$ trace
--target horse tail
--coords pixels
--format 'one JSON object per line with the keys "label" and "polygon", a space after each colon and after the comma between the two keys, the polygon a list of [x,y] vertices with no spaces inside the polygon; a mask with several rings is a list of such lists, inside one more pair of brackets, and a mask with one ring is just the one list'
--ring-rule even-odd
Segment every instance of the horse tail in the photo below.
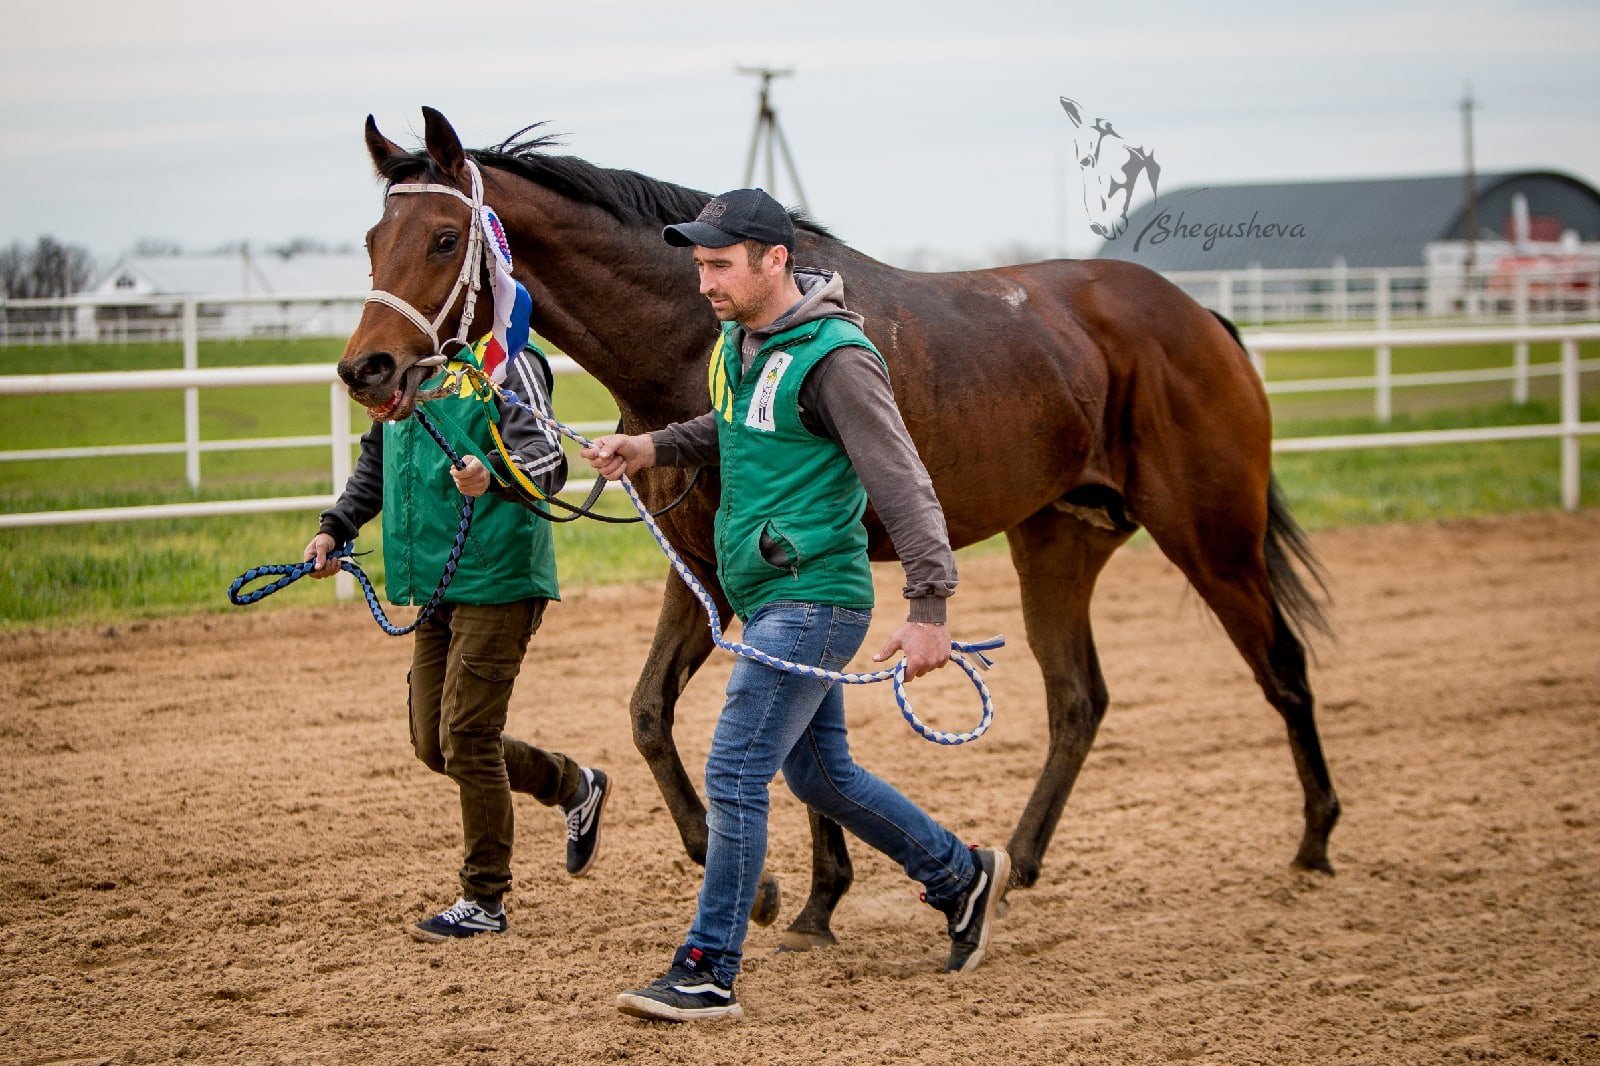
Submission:
{"label": "horse tail", "polygon": [[1213,317],[1223,326],[1233,339],[1240,350],[1248,358],[1248,353],[1238,329],[1230,319],[1216,311],[1208,308]]}
{"label": "horse tail", "polygon": [[[1268,519],[1264,545],[1269,584],[1274,600],[1303,644],[1313,631],[1328,639],[1336,638],[1332,626],[1323,608],[1323,603],[1329,598],[1325,569],[1315,555],[1304,531],[1295,520],[1275,474],[1268,480]],[[1248,353],[1237,328],[1229,319],[1213,310],[1212,314],[1233,338],[1241,353],[1248,359]],[[1316,593],[1301,575],[1301,568],[1316,586]]]}
{"label": "horse tail", "polygon": [[[1268,519],[1264,545],[1269,584],[1275,601],[1286,616],[1297,636],[1305,643],[1312,631],[1331,640],[1336,636],[1322,605],[1329,598],[1325,569],[1315,555],[1303,530],[1294,519],[1277,479],[1274,475],[1269,481],[1268,498]],[[1317,587],[1315,593],[1295,565],[1296,561]]]}

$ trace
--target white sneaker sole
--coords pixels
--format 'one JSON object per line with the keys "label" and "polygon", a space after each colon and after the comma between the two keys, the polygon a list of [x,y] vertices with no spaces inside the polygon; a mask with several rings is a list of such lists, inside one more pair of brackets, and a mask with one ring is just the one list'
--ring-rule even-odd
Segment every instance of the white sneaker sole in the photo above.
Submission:
{"label": "white sneaker sole", "polygon": [[743,1013],[741,1005],[736,1002],[728,1005],[699,1008],[678,1008],[651,998],[631,993],[622,993],[617,998],[618,1009],[624,1014],[648,1020],[681,1022],[717,1018],[742,1019]]}

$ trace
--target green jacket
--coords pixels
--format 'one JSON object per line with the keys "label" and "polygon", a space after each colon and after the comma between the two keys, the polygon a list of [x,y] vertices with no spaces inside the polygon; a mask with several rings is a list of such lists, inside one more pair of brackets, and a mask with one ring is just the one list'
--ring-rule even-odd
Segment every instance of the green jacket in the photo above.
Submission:
{"label": "green jacket", "polygon": [[[745,620],[767,602],[791,600],[866,610],[873,606],[874,596],[863,517],[868,497],[844,449],[837,441],[815,435],[801,423],[798,396],[805,377],[826,354],[845,346],[861,347],[882,358],[857,326],[841,318],[821,318],[775,334],[766,341],[744,374],[737,344],[729,341],[734,326],[727,323],[710,360],[709,383],[718,432],[722,488],[715,526],[719,581],[736,612]],[[781,556],[785,566],[774,565],[773,554]]]}
{"label": "green jacket", "polygon": [[[474,454],[502,479],[475,503],[470,532],[444,602],[491,605],[533,597],[560,598],[550,526],[528,508],[534,501],[516,485],[527,480],[545,497],[561,490],[567,467],[556,435],[528,412],[495,399],[487,403],[466,393],[423,403],[423,410],[460,455]],[[399,606],[424,604],[437,585],[460,524],[461,496],[450,476],[448,459],[415,418],[375,425],[364,437],[354,472],[336,504],[322,515],[321,529],[342,543],[353,539],[364,524],[382,512],[386,597]],[[509,365],[507,384],[524,402],[549,413],[549,374],[532,352],[523,352]],[[490,432],[491,419],[497,423],[520,478],[501,463]]]}

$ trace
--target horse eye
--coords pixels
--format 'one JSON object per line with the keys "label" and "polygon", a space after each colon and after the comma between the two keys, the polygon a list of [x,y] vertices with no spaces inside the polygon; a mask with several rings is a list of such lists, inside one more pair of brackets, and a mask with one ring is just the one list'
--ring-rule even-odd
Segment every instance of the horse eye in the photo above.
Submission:
{"label": "horse eye", "polygon": [[458,241],[458,235],[452,232],[448,232],[438,236],[436,240],[436,250],[440,252],[447,253],[451,252],[457,247]]}

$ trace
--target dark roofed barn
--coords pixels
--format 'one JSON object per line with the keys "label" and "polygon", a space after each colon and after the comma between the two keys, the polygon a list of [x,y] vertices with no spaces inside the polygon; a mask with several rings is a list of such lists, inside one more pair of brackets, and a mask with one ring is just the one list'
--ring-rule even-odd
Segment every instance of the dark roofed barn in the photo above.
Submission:
{"label": "dark roofed barn", "polygon": [[[1453,176],[1301,182],[1183,188],[1163,195],[1129,213],[1127,229],[1117,238],[1103,243],[1095,256],[1130,260],[1163,272],[1234,270],[1257,266],[1267,269],[1329,268],[1342,258],[1346,267],[1421,267],[1429,242],[1466,239],[1467,211],[1464,177]],[[1600,191],[1582,180],[1554,171],[1511,171],[1480,174],[1476,180],[1478,240],[1508,240],[1515,196],[1526,197],[1533,241],[1556,241],[1566,231],[1575,231],[1584,243],[1600,240]]]}

